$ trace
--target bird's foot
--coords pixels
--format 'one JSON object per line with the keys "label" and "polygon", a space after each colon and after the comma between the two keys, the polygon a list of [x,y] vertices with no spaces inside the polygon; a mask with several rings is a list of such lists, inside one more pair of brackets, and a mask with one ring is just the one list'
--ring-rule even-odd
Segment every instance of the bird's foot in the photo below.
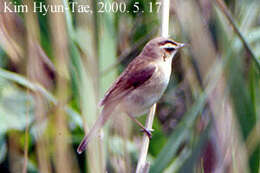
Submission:
{"label": "bird's foot", "polygon": [[149,139],[153,138],[152,137],[152,132],[155,130],[151,129],[149,129],[145,128],[141,130],[141,132],[145,132]]}

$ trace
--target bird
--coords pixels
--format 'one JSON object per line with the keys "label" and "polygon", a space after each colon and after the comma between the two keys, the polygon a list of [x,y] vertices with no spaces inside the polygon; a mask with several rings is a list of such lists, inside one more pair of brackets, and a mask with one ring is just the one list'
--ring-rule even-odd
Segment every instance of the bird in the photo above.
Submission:
{"label": "bird", "polygon": [[132,60],[106,93],[99,103],[99,106],[104,106],[99,116],[94,125],[83,139],[77,149],[77,153],[81,154],[85,150],[91,138],[95,137],[100,129],[102,128],[111,115],[115,110],[122,112],[130,117],[133,121],[139,125],[149,138],[151,138],[151,130],[144,127],[144,126],[135,118],[148,112],[151,107],[160,99],[167,87],[170,79],[172,68],[172,61],[179,49],[187,45],[184,43],[180,43],[166,37],[156,37],[149,41],[144,47],[140,54]]}

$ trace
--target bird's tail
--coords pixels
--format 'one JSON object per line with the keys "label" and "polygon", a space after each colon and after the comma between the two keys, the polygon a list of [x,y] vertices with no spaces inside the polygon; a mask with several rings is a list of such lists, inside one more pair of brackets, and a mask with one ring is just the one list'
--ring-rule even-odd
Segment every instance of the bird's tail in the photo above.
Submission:
{"label": "bird's tail", "polygon": [[96,136],[98,132],[103,126],[106,122],[112,113],[113,109],[114,111],[115,105],[113,104],[114,105],[109,104],[111,105],[105,105],[101,113],[96,121],[94,125],[89,132],[83,139],[77,149],[78,154],[81,154],[86,148],[88,144],[91,139],[92,138]]}

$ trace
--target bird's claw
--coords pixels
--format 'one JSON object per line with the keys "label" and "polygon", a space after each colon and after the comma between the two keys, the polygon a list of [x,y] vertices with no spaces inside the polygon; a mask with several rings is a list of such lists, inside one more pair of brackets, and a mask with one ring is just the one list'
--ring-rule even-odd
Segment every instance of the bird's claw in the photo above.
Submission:
{"label": "bird's claw", "polygon": [[152,137],[152,133],[154,130],[153,129],[149,129],[145,128],[146,129],[142,129],[141,132],[145,132],[149,139],[153,138]]}

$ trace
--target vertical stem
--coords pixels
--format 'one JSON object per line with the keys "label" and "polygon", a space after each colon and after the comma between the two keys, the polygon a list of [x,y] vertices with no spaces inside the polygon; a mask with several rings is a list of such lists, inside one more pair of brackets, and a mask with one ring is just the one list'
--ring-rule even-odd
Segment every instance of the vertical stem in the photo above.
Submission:
{"label": "vertical stem", "polygon": [[[141,150],[136,171],[136,173],[147,173],[149,169],[149,166],[147,162],[146,161],[148,151],[149,143],[149,137],[145,134],[144,133],[143,137]],[[146,121],[146,128],[148,129],[152,129],[152,126],[155,114],[156,108],[156,104],[154,104],[151,109]]]}
{"label": "vertical stem", "polygon": [[162,16],[161,31],[161,36],[166,37],[168,37],[169,23],[169,16],[170,4],[169,0],[162,0]]}
{"label": "vertical stem", "polygon": [[[69,91],[70,78],[69,67],[70,58],[69,51],[69,44],[68,29],[72,30],[71,27],[66,27],[65,13],[50,13],[48,17],[49,17],[50,27],[50,31],[52,38],[52,42],[53,54],[55,58],[55,64],[57,71],[57,75],[55,93],[59,102],[54,111],[54,116],[52,122],[55,128],[54,132],[52,135],[54,148],[53,154],[54,166],[55,172],[60,173],[65,173],[78,172],[77,164],[75,162],[71,145],[68,141],[70,141],[70,133],[68,127],[68,120],[66,116],[66,113],[63,108],[66,104],[70,96],[68,91]],[[48,0],[47,3],[53,6],[59,6],[63,5],[64,1],[60,0]]]}
{"label": "vertical stem", "polygon": [[[146,161],[148,151],[149,143],[149,138],[144,133],[141,150],[137,166],[136,171],[136,173],[148,173],[149,169],[149,165]],[[169,19],[170,1],[168,0],[162,0],[162,15],[161,32],[161,36],[166,37],[168,37]],[[154,104],[150,110],[149,114],[146,121],[146,128],[148,129],[152,129],[152,126],[155,114],[156,108],[156,104]]]}
{"label": "vertical stem", "polygon": [[100,86],[100,82],[99,77],[100,79],[99,62],[100,55],[99,50],[99,17],[97,11],[98,11],[97,8],[98,2],[94,0],[92,0],[94,12],[93,20],[94,28],[94,42],[94,54],[96,58],[95,70],[94,73],[97,76],[94,76],[94,85],[96,88],[95,95],[96,93],[96,99],[100,98],[99,97]]}
{"label": "vertical stem", "polygon": [[[26,109],[26,121],[25,136],[24,152],[24,162],[23,171],[21,172],[25,173],[27,172],[28,160],[28,150],[29,146],[28,148],[29,144],[29,101],[27,101],[26,106],[27,106]],[[27,88],[27,95],[29,98],[29,91]]]}
{"label": "vertical stem", "polygon": [[[32,12],[33,4],[28,1],[22,2],[29,8],[29,12],[25,14],[25,20],[26,38],[25,36],[26,42],[26,48],[25,52],[26,60],[26,73],[29,79],[34,82],[45,86],[45,87],[49,86],[48,83],[49,79],[47,75],[44,71],[42,56],[39,51],[41,46],[39,41],[40,35],[40,30],[37,15]],[[37,159],[38,167],[39,172],[51,172],[51,166],[48,152],[48,139],[46,135],[41,135],[38,131],[37,133],[36,147],[35,150]],[[45,117],[47,112],[46,107],[45,100],[39,92],[36,92],[32,94],[34,101],[34,106],[35,110],[34,113],[35,121],[35,125],[38,126],[42,124],[42,121]],[[26,131],[26,145],[30,144],[29,143],[29,124],[27,124]],[[24,165],[24,170],[23,168],[24,173],[28,172],[27,168],[25,167],[28,163],[28,145],[27,147],[27,154],[26,163]],[[29,123],[29,110],[27,110],[27,123]],[[27,103],[27,107],[30,107],[29,103]],[[29,91],[27,91],[28,97],[29,95]]]}

